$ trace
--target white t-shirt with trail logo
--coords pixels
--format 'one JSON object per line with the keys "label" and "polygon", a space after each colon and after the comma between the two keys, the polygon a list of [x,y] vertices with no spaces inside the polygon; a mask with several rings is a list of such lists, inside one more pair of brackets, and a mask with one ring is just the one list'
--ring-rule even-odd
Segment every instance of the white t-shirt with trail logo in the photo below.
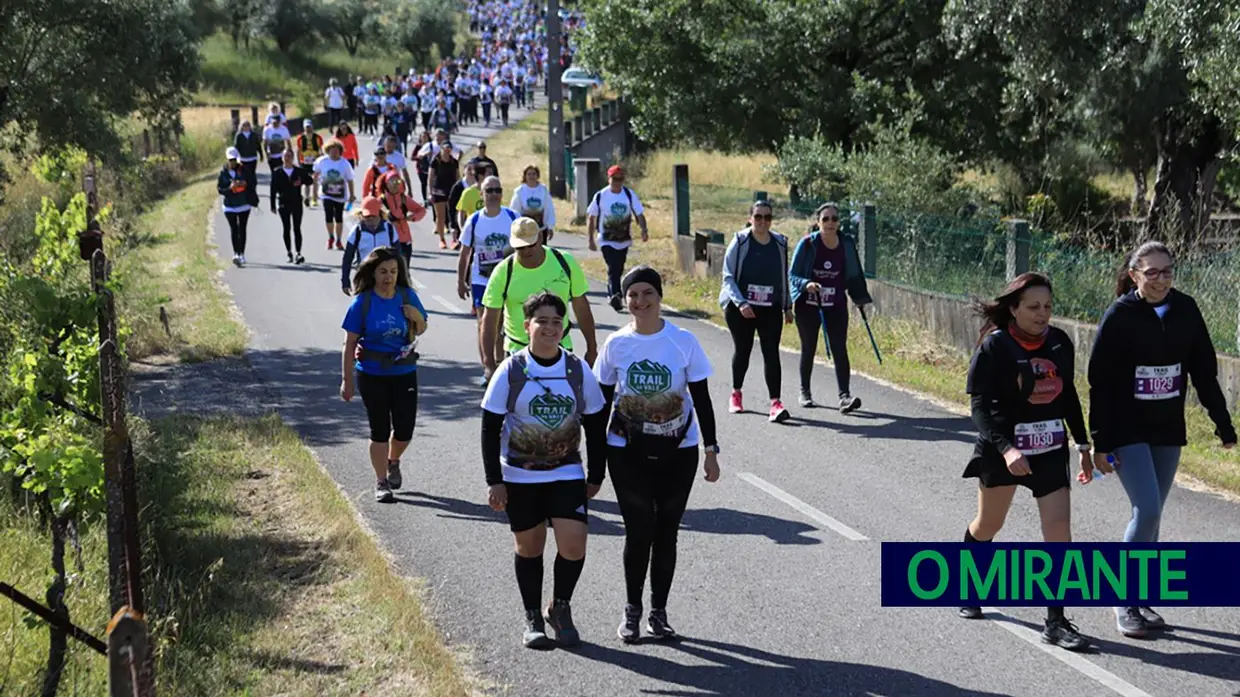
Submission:
{"label": "white t-shirt with trail logo", "polygon": [[489,277],[482,274],[481,268],[484,263],[489,264],[493,268],[506,258],[505,251],[509,243],[512,223],[518,216],[515,211],[501,207],[500,213],[493,217],[488,217],[485,209],[470,215],[462,232],[460,243],[473,249],[471,268],[471,285],[487,286]]}
{"label": "white t-shirt with trail logo", "polygon": [[[630,419],[648,423],[652,429],[664,423],[669,430],[674,431],[693,415],[693,401],[687,384],[709,378],[714,370],[699,342],[692,333],[665,320],[664,328],[654,335],[638,334],[630,324],[608,337],[600,351],[595,366],[595,374],[601,384],[616,385],[615,408]],[[679,447],[694,447],[700,443],[700,429],[695,417]],[[622,447],[626,444],[626,438],[615,430],[614,419],[607,436],[608,445]]]}
{"label": "white t-shirt with trail logo", "polygon": [[513,194],[510,204],[511,208],[536,221],[543,228],[554,228],[556,223],[554,203],[545,185],[540,183],[537,187],[530,187],[523,182]]}
{"label": "white t-shirt with trail logo", "polygon": [[[635,231],[633,216],[644,215],[644,208],[637,194],[630,189],[626,192],[624,188],[618,193],[613,192],[609,186],[604,188],[592,199],[587,211],[587,216],[596,216],[598,220],[596,234],[596,239],[599,245],[622,249],[628,248],[632,243],[632,236],[635,232],[639,234],[640,230]],[[630,239],[622,241],[608,240],[607,229],[622,230],[628,233]],[[632,194],[632,204],[631,208],[628,194]]]}
{"label": "white t-shirt with trail logo", "polygon": [[343,158],[333,161],[330,155],[322,155],[315,161],[312,171],[320,177],[320,195],[323,199],[345,204],[348,192],[347,182],[354,180],[354,171],[348,161]]}
{"label": "white t-shirt with trail logo", "polygon": [[[501,437],[501,463],[504,482],[527,484],[581,479],[585,479],[582,451],[582,425],[576,417],[576,399],[566,376],[566,353],[561,349],[561,356],[554,365],[544,367],[531,356],[527,359],[528,378],[517,400],[513,413],[508,413],[509,372],[514,369],[511,357],[502,362],[492,377],[482,402],[483,410],[506,415]],[[582,391],[585,402],[583,414],[597,413],[605,407],[605,401],[597,380],[584,360],[581,364],[582,374]],[[525,462],[542,462],[557,461],[568,463],[550,470],[530,470],[519,466]]]}

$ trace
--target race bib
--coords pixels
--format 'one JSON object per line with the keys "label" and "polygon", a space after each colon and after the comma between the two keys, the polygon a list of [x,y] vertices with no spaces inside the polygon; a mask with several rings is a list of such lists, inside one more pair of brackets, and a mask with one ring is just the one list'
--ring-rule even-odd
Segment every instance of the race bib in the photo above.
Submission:
{"label": "race bib", "polygon": [[668,422],[660,423],[648,422],[643,422],[642,431],[646,435],[667,437],[668,436],[673,436],[688,422],[689,415],[686,411],[674,419]]}
{"label": "race bib", "polygon": [[820,287],[818,294],[818,303],[820,307],[827,308],[831,308],[835,306],[836,298],[836,289],[833,285],[829,287]]}
{"label": "race bib", "polygon": [[1135,373],[1134,394],[1135,399],[1145,401],[1156,401],[1176,398],[1180,396],[1183,386],[1183,377],[1180,364],[1166,366],[1137,366]]}
{"label": "race bib", "polygon": [[484,276],[489,276],[492,271],[505,257],[504,250],[500,249],[495,249],[481,248],[477,256],[480,274]]}
{"label": "race bib", "polygon": [[1039,422],[1017,424],[1015,428],[1015,447],[1026,456],[1030,456],[1048,453],[1063,447],[1066,442],[1066,433],[1061,419]]}
{"label": "race bib", "polygon": [[751,284],[747,286],[747,297],[749,305],[768,307],[773,305],[774,291],[774,286],[759,285]]}

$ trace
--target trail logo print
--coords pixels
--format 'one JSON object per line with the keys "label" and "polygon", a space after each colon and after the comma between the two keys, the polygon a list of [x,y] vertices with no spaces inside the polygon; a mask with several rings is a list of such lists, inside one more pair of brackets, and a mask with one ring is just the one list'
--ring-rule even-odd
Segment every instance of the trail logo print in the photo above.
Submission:
{"label": "trail logo print", "polygon": [[546,427],[554,430],[564,423],[573,412],[575,405],[575,400],[568,396],[552,394],[541,394],[530,401],[529,407],[530,415]]}
{"label": "trail logo print", "polygon": [[644,360],[630,366],[627,373],[627,386],[636,393],[645,396],[655,395],[667,391],[671,386],[672,379],[670,370],[664,365],[648,360]]}

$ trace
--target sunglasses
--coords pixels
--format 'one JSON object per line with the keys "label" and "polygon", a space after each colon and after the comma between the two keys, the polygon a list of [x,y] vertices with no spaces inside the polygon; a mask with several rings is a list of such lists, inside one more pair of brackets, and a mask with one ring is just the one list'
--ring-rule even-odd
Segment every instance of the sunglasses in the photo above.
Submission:
{"label": "sunglasses", "polygon": [[837,216],[824,216],[820,218],[820,222],[839,222],[840,218]]}
{"label": "sunglasses", "polygon": [[499,194],[503,192],[503,189],[499,187],[491,187],[493,188],[488,188],[484,190],[485,193],[490,194]]}
{"label": "sunglasses", "polygon": [[754,220],[771,221],[774,219],[773,214],[755,214],[751,216]]}

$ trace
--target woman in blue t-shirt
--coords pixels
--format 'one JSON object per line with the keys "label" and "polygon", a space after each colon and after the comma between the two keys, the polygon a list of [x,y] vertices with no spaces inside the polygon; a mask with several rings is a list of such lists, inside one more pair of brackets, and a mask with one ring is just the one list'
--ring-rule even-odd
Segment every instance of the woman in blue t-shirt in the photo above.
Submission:
{"label": "woman in blue t-shirt", "polygon": [[345,402],[351,401],[355,392],[355,381],[366,409],[371,433],[369,451],[371,462],[377,477],[375,497],[380,503],[394,500],[393,491],[401,487],[400,458],[412,438],[417,413],[416,339],[427,330],[426,310],[410,284],[406,266],[396,249],[380,247],[372,251],[361,264],[353,280],[353,300],[341,327],[347,332],[342,357],[342,379],[340,394]]}

